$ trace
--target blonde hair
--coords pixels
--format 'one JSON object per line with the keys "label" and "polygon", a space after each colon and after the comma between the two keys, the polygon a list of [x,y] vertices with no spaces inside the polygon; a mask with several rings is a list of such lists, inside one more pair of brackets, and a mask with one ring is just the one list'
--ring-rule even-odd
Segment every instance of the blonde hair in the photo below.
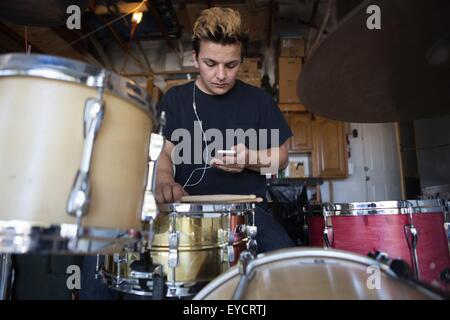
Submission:
{"label": "blonde hair", "polygon": [[193,28],[193,34],[192,38],[194,51],[198,54],[200,49],[200,40],[207,40],[224,45],[228,44],[241,43],[241,53],[243,54],[249,38],[248,33],[241,19],[239,12],[229,8],[214,7],[203,10],[195,22]]}

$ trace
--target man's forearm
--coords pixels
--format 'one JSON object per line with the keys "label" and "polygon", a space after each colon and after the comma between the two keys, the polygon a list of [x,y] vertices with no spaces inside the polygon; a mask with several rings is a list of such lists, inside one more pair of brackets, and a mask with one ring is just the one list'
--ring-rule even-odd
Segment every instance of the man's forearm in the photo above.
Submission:
{"label": "man's forearm", "polygon": [[168,157],[165,153],[161,153],[157,166],[156,182],[157,184],[169,182],[174,182],[174,174],[173,170],[172,163],[167,157]]}

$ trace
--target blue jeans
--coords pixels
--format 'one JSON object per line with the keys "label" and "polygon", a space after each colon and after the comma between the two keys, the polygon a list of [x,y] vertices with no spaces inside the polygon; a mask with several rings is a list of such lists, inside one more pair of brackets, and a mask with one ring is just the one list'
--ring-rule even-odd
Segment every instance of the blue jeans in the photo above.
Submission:
{"label": "blue jeans", "polygon": [[[95,278],[96,256],[85,256],[83,262],[81,274],[81,288],[79,292],[79,296],[81,300],[119,300],[123,297],[119,292],[109,289],[103,281],[101,277]],[[104,261],[104,256],[100,256],[100,265],[102,265]]]}
{"label": "blue jeans", "polygon": [[257,206],[255,212],[255,224],[257,227],[257,234],[256,238],[257,242],[257,252],[260,253],[281,249],[289,247],[294,247],[295,245],[294,241],[291,239],[286,231],[265,208],[262,208]]}

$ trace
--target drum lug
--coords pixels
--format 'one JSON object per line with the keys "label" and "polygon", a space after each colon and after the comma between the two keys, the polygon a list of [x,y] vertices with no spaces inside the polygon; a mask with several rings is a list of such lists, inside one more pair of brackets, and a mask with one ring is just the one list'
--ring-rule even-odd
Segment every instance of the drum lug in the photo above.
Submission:
{"label": "drum lug", "polygon": [[332,238],[333,231],[333,227],[331,226],[327,226],[327,224],[324,228],[323,233],[323,237],[324,243],[326,248],[332,248],[333,246],[333,236]]}
{"label": "drum lug", "polygon": [[[420,274],[418,256],[417,252],[418,232],[414,225],[413,220],[413,208],[411,202],[406,201],[405,206],[407,208],[407,212],[409,221],[409,224],[404,226],[405,234],[408,245],[411,251],[414,269],[415,274],[418,279],[420,279]],[[408,239],[408,236],[406,235],[407,231],[408,229],[410,236],[411,234],[411,243]]]}
{"label": "drum lug", "polygon": [[[161,112],[160,121],[159,134],[153,133],[151,135],[149,147],[149,153],[148,172],[143,204],[141,216],[141,220],[146,221],[151,220],[155,218],[157,214],[157,208],[155,199],[154,195],[156,180],[156,163],[164,147],[165,141],[163,135],[163,129],[165,125],[165,111]],[[150,234],[150,239],[152,236]]]}
{"label": "drum lug", "polygon": [[257,242],[256,238],[257,234],[257,227],[253,225],[254,226],[247,226],[247,235],[249,239],[247,244],[247,248],[250,253],[254,256],[256,257],[257,253]]}
{"label": "drum lug", "polygon": [[333,247],[333,227],[331,219],[332,218],[328,216],[329,212],[325,206],[324,205],[323,210],[324,226],[323,235],[324,247],[329,248]]}
{"label": "drum lug", "polygon": [[116,265],[117,270],[116,273],[116,284],[117,288],[122,282],[121,273],[122,269],[122,265],[123,263],[127,264],[128,260],[125,254],[125,257],[121,257],[121,254],[117,253],[114,253],[113,256],[113,261]]}
{"label": "drum lug", "polygon": [[248,284],[249,280],[253,278],[255,271],[248,265],[256,258],[252,253],[248,251],[241,252],[239,259],[238,267],[239,269],[240,279],[238,284],[232,297],[232,300],[241,300],[245,294]]}
{"label": "drum lug", "polygon": [[414,225],[410,224],[411,225],[406,225],[404,226],[405,230],[405,234],[408,230],[411,237],[411,242],[407,239],[408,244],[411,250],[413,263],[414,267],[414,271],[417,278],[420,279],[420,274],[418,258],[417,252],[418,232]]}
{"label": "drum lug", "polygon": [[234,233],[229,231],[230,230],[219,229],[218,232],[218,238],[221,248],[222,246],[221,255],[221,261],[226,262],[233,263],[235,259],[234,248],[233,246],[234,242]]}
{"label": "drum lug", "polygon": [[95,139],[102,122],[104,114],[104,103],[102,99],[103,90],[99,88],[99,98],[90,98],[86,100],[85,104],[83,125],[84,123],[84,142],[80,167],[76,175],[68,200],[66,209],[69,215],[75,216],[79,219],[88,213],[88,209],[90,202],[90,182],[89,175]]}
{"label": "drum lug", "polygon": [[170,268],[176,268],[178,265],[178,256],[179,236],[179,231],[173,231],[169,233],[169,252],[168,263]]}
{"label": "drum lug", "polygon": [[12,259],[12,255],[7,253],[0,253],[0,300],[10,300],[11,296],[11,292],[13,283],[14,273]]}

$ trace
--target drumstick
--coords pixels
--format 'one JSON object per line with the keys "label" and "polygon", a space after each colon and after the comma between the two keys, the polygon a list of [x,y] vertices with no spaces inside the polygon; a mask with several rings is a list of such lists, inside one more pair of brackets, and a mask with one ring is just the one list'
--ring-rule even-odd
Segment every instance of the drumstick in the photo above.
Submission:
{"label": "drumstick", "polygon": [[222,194],[218,194],[216,195],[200,195],[184,196],[181,198],[181,202],[235,202],[239,201],[246,202],[260,202],[258,201],[254,201],[258,198],[254,194],[248,195],[244,195]]}
{"label": "drumstick", "polygon": [[247,202],[256,203],[260,203],[264,201],[264,199],[260,197],[256,197],[255,199],[245,200],[237,200],[232,202],[237,203],[243,203]]}

